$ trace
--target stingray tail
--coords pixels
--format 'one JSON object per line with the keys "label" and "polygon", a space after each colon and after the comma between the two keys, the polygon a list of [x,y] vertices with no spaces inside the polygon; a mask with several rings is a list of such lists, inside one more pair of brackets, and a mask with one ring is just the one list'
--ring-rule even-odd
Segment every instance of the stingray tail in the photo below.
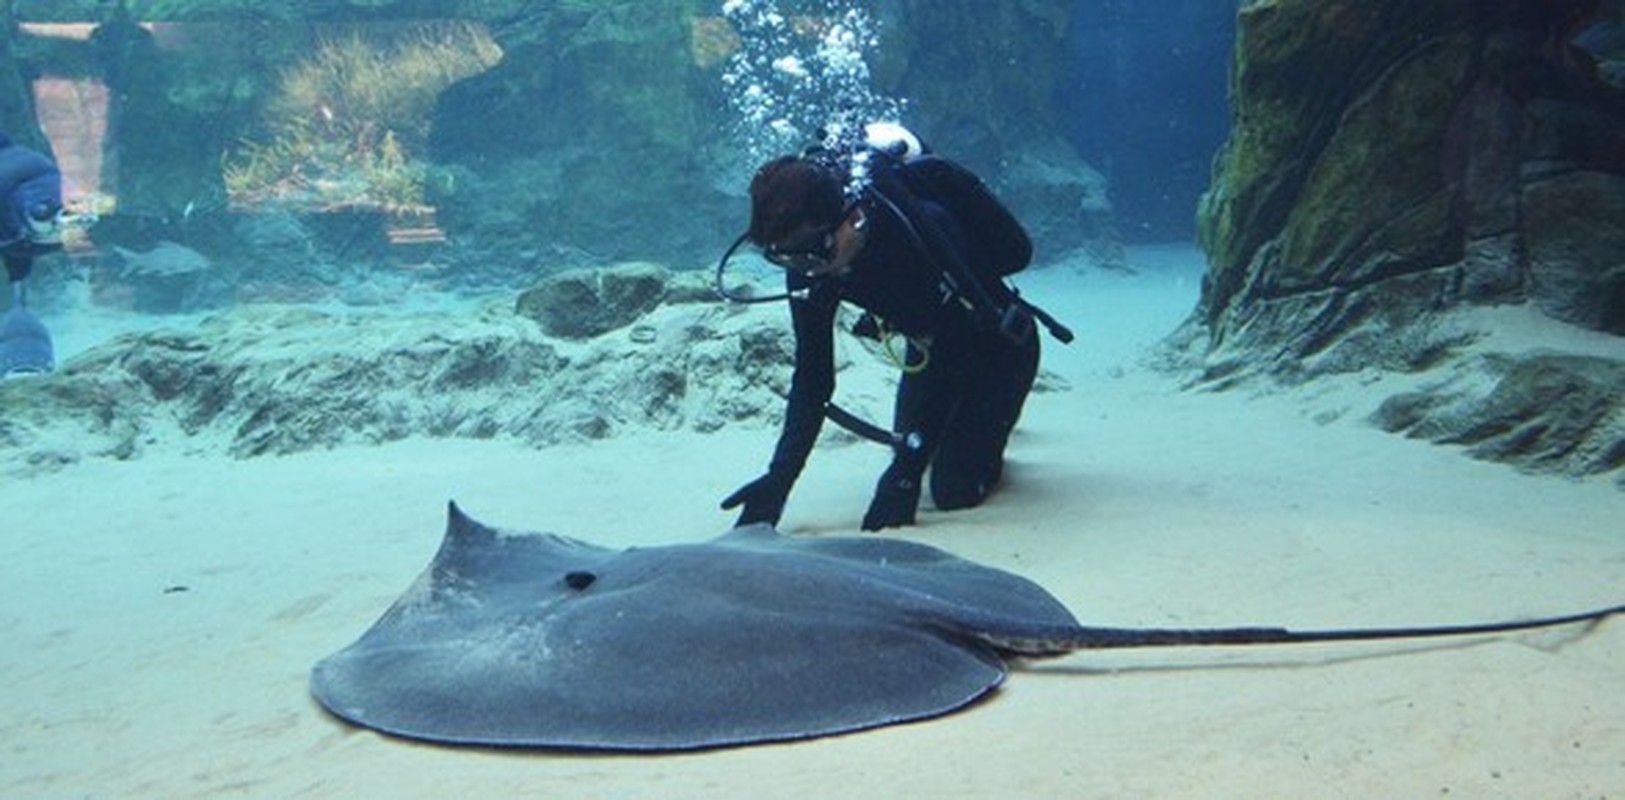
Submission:
{"label": "stingray tail", "polygon": [[1583,623],[1594,625],[1613,615],[1625,613],[1625,604],[1577,613],[1523,620],[1440,626],[1303,630],[1269,627],[1210,628],[1194,629],[1158,629],[1079,627],[1053,637],[999,641],[997,645],[1024,655],[1053,655],[1077,650],[1151,647],[1285,644],[1484,635]]}

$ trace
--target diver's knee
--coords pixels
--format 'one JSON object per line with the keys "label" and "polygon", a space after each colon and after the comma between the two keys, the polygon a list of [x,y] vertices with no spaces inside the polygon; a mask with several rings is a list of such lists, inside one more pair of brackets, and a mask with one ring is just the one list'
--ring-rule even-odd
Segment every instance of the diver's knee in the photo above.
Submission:
{"label": "diver's knee", "polygon": [[984,502],[993,489],[993,481],[981,480],[960,480],[956,481],[934,481],[932,487],[932,498],[934,506],[940,511],[950,511],[976,507]]}

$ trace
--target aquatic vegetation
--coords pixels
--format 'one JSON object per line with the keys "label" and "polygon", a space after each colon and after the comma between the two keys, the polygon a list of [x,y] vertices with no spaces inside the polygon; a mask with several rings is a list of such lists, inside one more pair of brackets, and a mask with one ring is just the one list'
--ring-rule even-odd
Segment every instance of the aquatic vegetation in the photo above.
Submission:
{"label": "aquatic vegetation", "polygon": [[705,70],[724,61],[739,51],[742,43],[738,34],[724,17],[717,16],[697,16],[690,21],[690,53],[695,64]]}
{"label": "aquatic vegetation", "polygon": [[433,103],[445,86],[493,66],[502,53],[481,25],[461,24],[425,28],[399,41],[380,43],[358,33],[323,41],[312,55],[282,74],[278,96],[265,108],[264,136],[245,141],[237,152],[228,155],[224,170],[229,191],[235,203],[277,202],[325,207],[361,205],[412,211],[421,207],[426,169],[421,159],[426,143]]}

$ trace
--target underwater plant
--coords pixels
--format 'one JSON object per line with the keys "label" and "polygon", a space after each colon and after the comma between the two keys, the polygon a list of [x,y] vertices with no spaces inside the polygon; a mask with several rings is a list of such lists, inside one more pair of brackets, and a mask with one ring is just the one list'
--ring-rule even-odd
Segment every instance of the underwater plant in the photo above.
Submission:
{"label": "underwater plant", "polygon": [[460,79],[488,69],[500,59],[502,53],[483,26],[463,23],[427,26],[395,41],[381,43],[358,32],[321,42],[313,54],[282,73],[278,94],[266,107],[261,136],[247,140],[225,159],[224,174],[234,204],[276,202],[323,207],[370,205],[391,210],[419,210],[423,205],[424,153],[433,105],[441,91]]}

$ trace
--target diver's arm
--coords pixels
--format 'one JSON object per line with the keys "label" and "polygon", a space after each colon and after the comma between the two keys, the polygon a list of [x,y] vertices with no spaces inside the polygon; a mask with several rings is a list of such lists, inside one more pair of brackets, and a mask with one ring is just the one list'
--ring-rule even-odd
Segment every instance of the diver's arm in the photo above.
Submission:
{"label": "diver's arm", "polygon": [[804,298],[790,300],[791,313],[795,344],[794,366],[781,433],[769,469],[790,476],[792,481],[801,471],[821,429],[828,403],[833,394],[835,383],[834,350],[834,323],[839,297],[835,286],[826,283],[811,288]]}
{"label": "diver's arm", "polygon": [[722,501],[722,509],[744,506],[735,525],[763,523],[778,524],[789,494],[803,467],[819,433],[827,404],[834,388],[833,324],[839,297],[836,287],[829,285],[808,287],[796,285],[800,279],[791,277],[791,289],[810,288],[803,296],[790,299],[792,321],[795,337],[795,364],[780,437],[766,473],[737,490]]}

